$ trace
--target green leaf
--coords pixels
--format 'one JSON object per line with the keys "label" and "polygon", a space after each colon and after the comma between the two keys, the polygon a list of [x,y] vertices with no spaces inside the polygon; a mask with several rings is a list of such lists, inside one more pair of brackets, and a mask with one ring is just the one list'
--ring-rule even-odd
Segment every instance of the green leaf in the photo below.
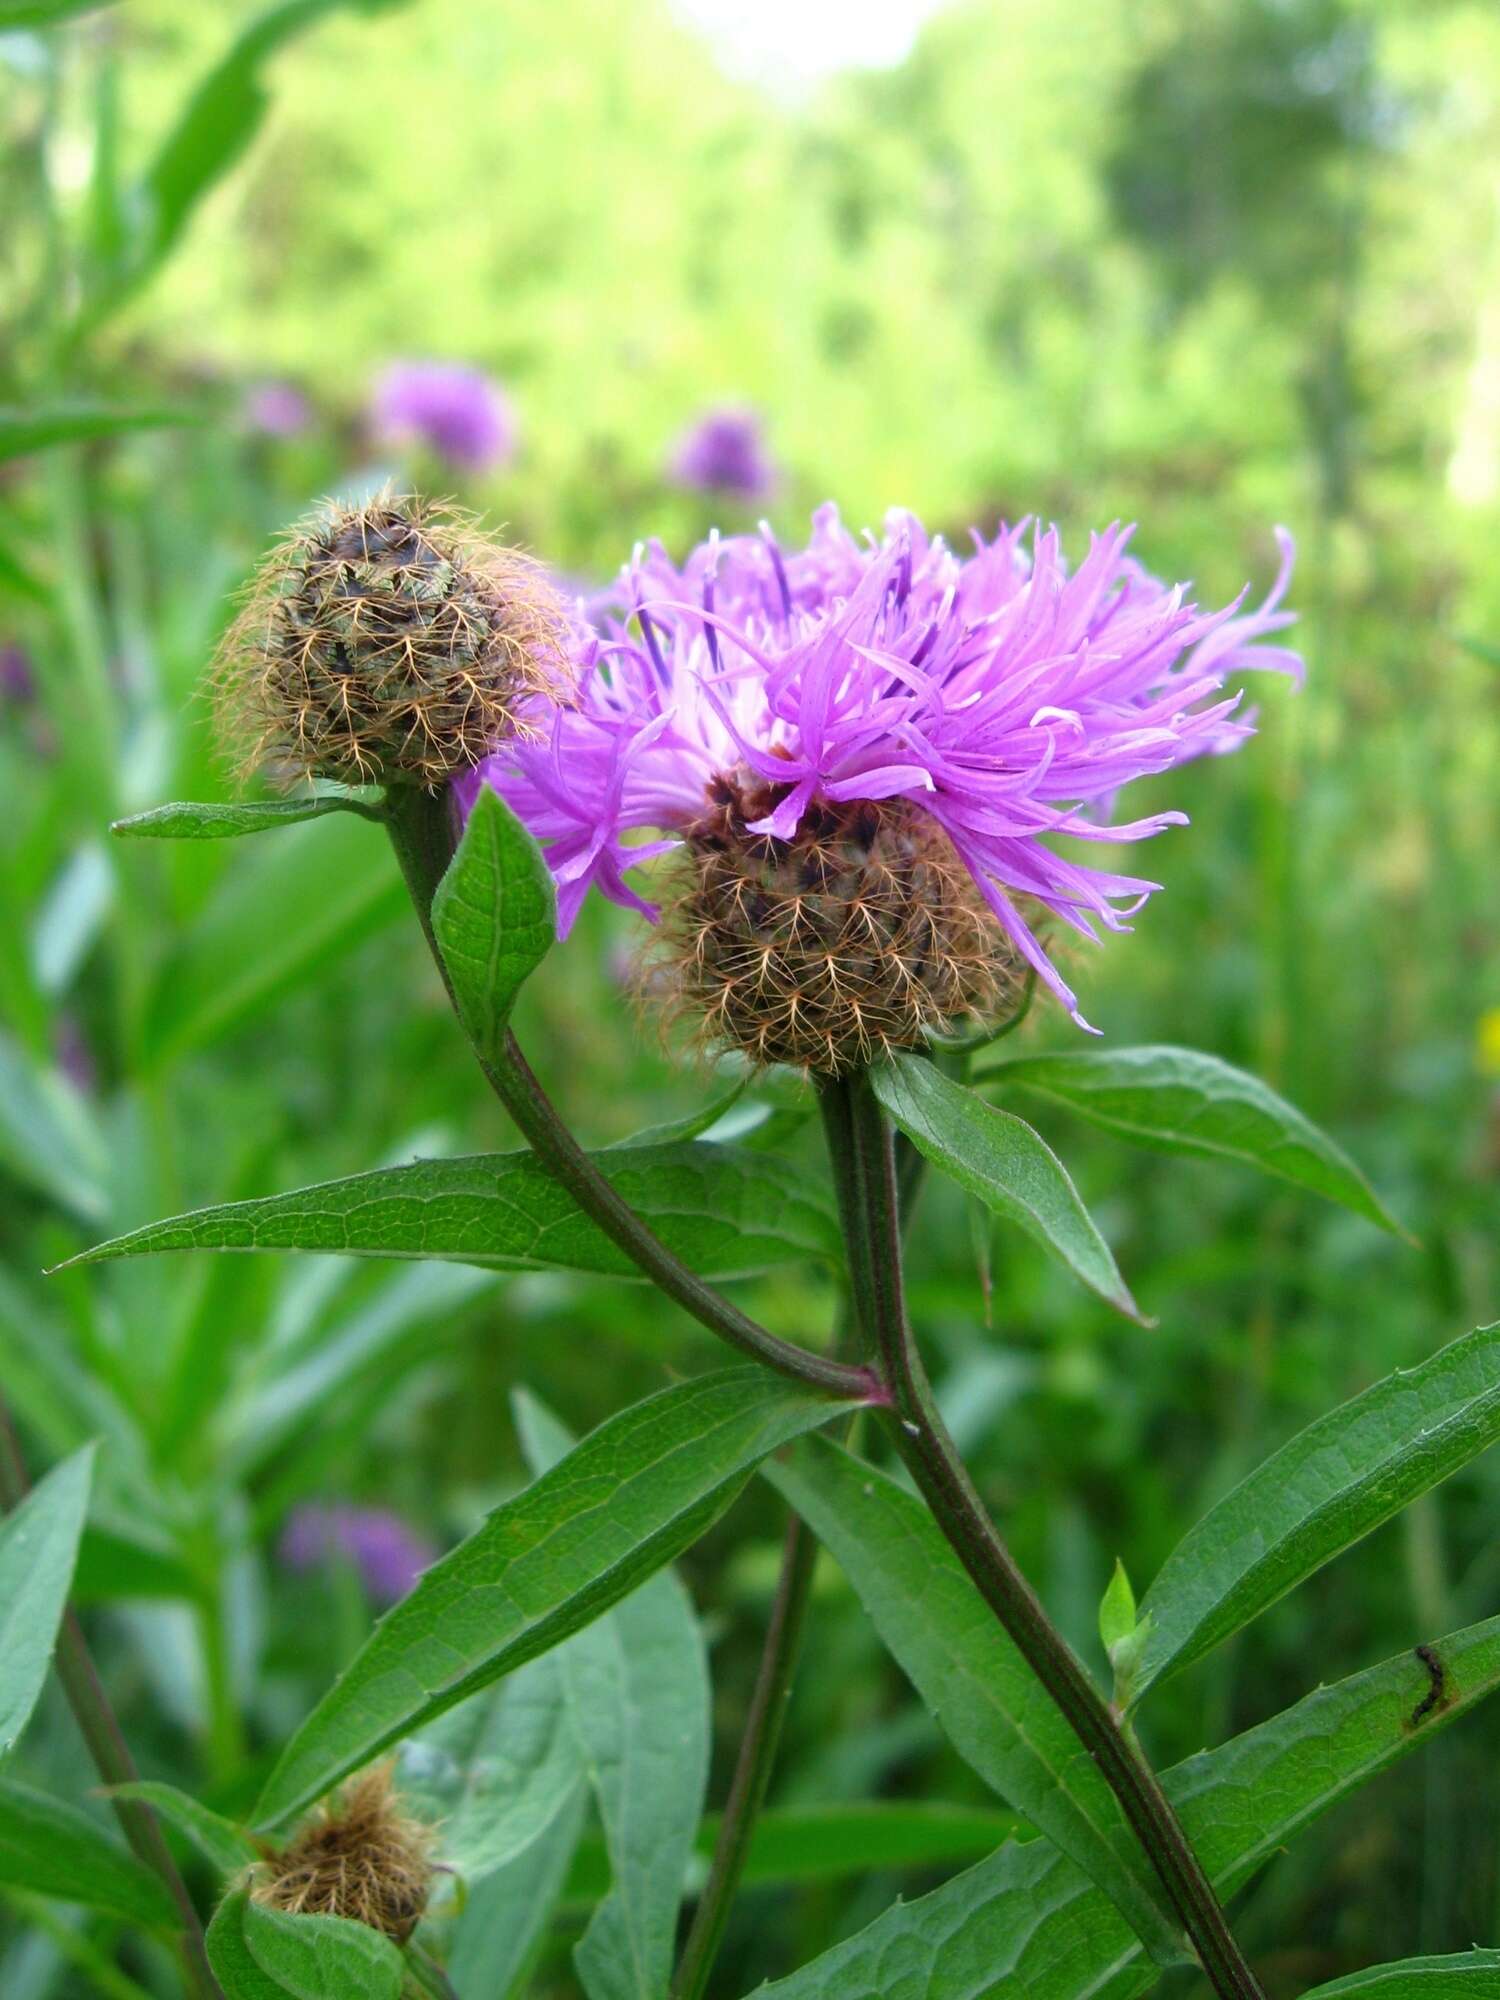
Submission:
{"label": "green leaf", "polygon": [[1137,1623],[1136,1601],[1129,1577],[1122,1561],[1118,1559],[1100,1606],[1098,1625],[1100,1640],[1107,1656],[1112,1658],[1117,1647],[1134,1635]]}
{"label": "green leaf", "polygon": [[[890,2000],[1012,2000],[1133,2000],[1153,1987],[1158,1977],[1118,1913],[1077,1868],[1046,1840],[1008,1845],[925,1897],[890,1908],[868,1928],[783,1980],[759,1989],[756,2000],[846,2000],[850,1994],[877,1993]],[[1417,1718],[1432,1682],[1427,1666],[1406,1653],[1308,1697],[1281,1715],[1162,1774],[1164,1785],[1219,1893],[1228,1897],[1302,1828],[1500,1687],[1500,1619],[1491,1619],[1429,1648],[1443,1665],[1448,1697]]]}
{"label": "green leaf", "polygon": [[1355,2000],[1355,1996],[1378,1996],[1378,2000],[1500,2000],[1500,1951],[1477,1949],[1466,1953],[1412,1959],[1369,1968],[1307,1991],[1303,2000]]}
{"label": "green leaf", "polygon": [[113,0],[0,0],[0,34],[16,30],[44,28],[79,14],[97,10],[104,5],[113,4]]}
{"label": "green leaf", "polygon": [[[639,1279],[639,1269],[580,1211],[530,1152],[430,1161],[367,1173],[278,1196],[221,1205],[152,1223],[86,1251],[71,1262],[90,1262],[171,1250],[298,1250],[410,1259],[441,1259],[496,1270],[569,1269]],[[743,1149],[686,1143],[673,1146],[611,1149],[593,1157],[608,1180],[673,1252],[701,1274],[716,1277],[745,1276],[800,1257],[837,1255],[836,1227],[822,1186],[787,1162]]]}
{"label": "green leaf", "polygon": [[570,1802],[532,1844],[477,1885],[468,1898],[454,1930],[446,1967],[451,1981],[460,1995],[502,2000],[519,1991],[559,1899],[583,1821],[586,1790],[581,1784]]}
{"label": "green leaf", "polygon": [[870,1073],[878,1100],[920,1153],[1000,1216],[1019,1225],[1118,1311],[1138,1320],[1142,1319],[1104,1240],[1086,1210],[1065,1168],[1037,1133],[1022,1119],[990,1106],[971,1091],[950,1080],[929,1060],[900,1053]]}
{"label": "green leaf", "polygon": [[162,408],[114,408],[78,402],[24,410],[0,406],[0,463],[55,446],[119,435],[127,432],[193,425],[202,420],[192,412]]}
{"label": "green leaf", "polygon": [[450,978],[461,1023],[482,1060],[492,1063],[498,1057],[519,988],[545,957],[556,939],[556,897],[552,876],[538,845],[491,787],[481,786],[459,847],[432,901],[432,928]]}
{"label": "green leaf", "polygon": [[12,1513],[0,1518],[0,1762],[9,1754],[32,1712],[48,1672],[72,1580],[90,1493],[94,1448],[88,1445],[50,1471]]}
{"label": "green leaf", "polygon": [[259,1819],[272,1825],[305,1806],[388,1747],[592,1621],[691,1543],[726,1509],[758,1462],[785,1442],[849,1409],[755,1368],[736,1368],[670,1387],[607,1420],[551,1471],[494,1513],[472,1537],[424,1574],[410,1595],[387,1616],[285,1751],[260,1802]]}
{"label": "green leaf", "polygon": [[160,973],[148,1018],[146,1060],[153,1069],[217,1039],[268,1008],[371,935],[397,920],[407,900],[387,845],[346,812],[324,816],[318,825],[289,827],[278,841],[261,843],[237,859]]}
{"label": "green leaf", "polygon": [[341,796],[325,795],[312,798],[246,803],[172,802],[114,821],[110,830],[115,836],[199,840],[241,836],[322,817],[338,812],[351,812],[367,819],[378,819],[378,813],[362,801]]}
{"label": "green leaf", "polygon": [[174,1903],[157,1877],[78,1808],[10,1780],[0,1780],[0,1882],[167,1931],[175,1930],[180,1922]]}
{"label": "green leaf", "polygon": [[109,1213],[105,1186],[108,1156],[88,1106],[73,1086],[55,1070],[45,1069],[32,1062],[13,1041],[0,1032],[0,1168],[86,1222],[97,1223]]}
{"label": "green leaf", "polygon": [[397,1780],[404,1802],[423,1818],[441,1826],[441,1861],[471,1883],[502,1866],[531,1845],[574,1798],[584,1777],[584,1762],[569,1714],[560,1661],[563,1648],[532,1661],[496,1687],[462,1704],[402,1747]]}
{"label": "green leaf", "polygon": [[[859,1804],[765,1810],[756,1819],[741,1880],[744,1887],[774,1886],[840,1879],[873,1871],[927,1870],[974,1861],[1026,1827],[1014,1813],[939,1803],[871,1801]],[[594,1903],[608,1891],[611,1875],[603,1840],[587,1839],[579,1846],[564,1894],[569,1904]],[[704,1818],[694,1848],[699,1875],[712,1857],[722,1818],[714,1813]]]}
{"label": "green leaf", "polygon": [[221,1878],[231,1879],[261,1859],[259,1850],[239,1826],[168,1783],[142,1780],[110,1787],[109,1795],[112,1799],[135,1800],[151,1806],[156,1813],[188,1839]]}
{"label": "green leaf", "polygon": [[1130,1141],[1159,1150],[1205,1155],[1248,1165],[1337,1202],[1388,1231],[1405,1234],[1343,1150],[1263,1082],[1211,1055],[1166,1045],[1039,1055],[1013,1060],[980,1073],[1003,1087],[1019,1086],[1065,1104],[1091,1122]]}
{"label": "green leaf", "polygon": [[1183,1947],[1176,1921],[1162,1903],[1160,1886],[1125,1823],[1111,1791],[1049,1694],[986,1607],[922,1503],[911,1491],[829,1440],[811,1440],[764,1470],[844,1570],[884,1642],[954,1745],[980,1776],[1094,1879],[1165,1964],[1181,1959]]}
{"label": "green leaf", "polygon": [[[664,1569],[558,1650],[557,1657],[577,1742],[597,1798],[609,1856],[612,1886],[575,1951],[577,1970],[590,2000],[656,2000],[670,1983],[679,1908],[706,1787],[710,1746],[710,1689],[702,1637],[688,1596],[676,1577]],[[517,1425],[529,1463],[540,1474],[561,1463],[572,1446],[571,1436],[535,1398],[516,1395]]]}
{"label": "green leaf", "polygon": [[360,2000],[399,2000],[405,1986],[405,1965],[400,1953],[391,1941],[369,1927],[337,1917],[292,1915],[256,1905],[242,1889],[225,1898],[209,1927],[206,1940],[210,1962],[228,2000]]}
{"label": "green leaf", "polygon": [[126,1600],[210,1602],[212,1597],[202,1578],[165,1543],[119,1524],[107,1526],[96,1521],[86,1526],[80,1543],[71,1594],[75,1604],[88,1605]]}
{"label": "green leaf", "polygon": [[1152,1682],[1202,1656],[1334,1557],[1500,1439],[1500,1329],[1500,1324],[1464,1335],[1413,1370],[1398,1370],[1299,1433],[1213,1508],[1177,1546],[1147,1593],[1141,1611],[1153,1621],[1132,1688],[1137,1701]]}

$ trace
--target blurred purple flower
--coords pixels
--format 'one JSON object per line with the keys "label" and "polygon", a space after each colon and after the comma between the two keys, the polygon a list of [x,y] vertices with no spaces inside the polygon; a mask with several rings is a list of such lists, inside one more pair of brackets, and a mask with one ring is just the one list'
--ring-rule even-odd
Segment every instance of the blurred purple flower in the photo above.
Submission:
{"label": "blurred purple flower", "polygon": [[418,437],[429,449],[452,464],[474,472],[498,466],[513,457],[517,441],[517,425],[512,405],[502,389],[482,372],[464,365],[431,361],[392,363],[378,382],[371,410],[378,434],[391,443]]}
{"label": "blurred purple flower", "polygon": [[392,1510],[308,1501],[293,1510],[285,1523],[277,1550],[283,1566],[297,1573],[307,1573],[325,1567],[333,1557],[342,1556],[355,1567],[372,1601],[388,1605],[406,1596],[423,1570],[435,1560],[437,1550]]}
{"label": "blurred purple flower", "polygon": [[35,677],[28,655],[20,647],[13,644],[0,645],[0,703],[26,706],[34,699],[36,691]]}
{"label": "blurred purple flower", "polygon": [[677,484],[691,490],[732,496],[747,501],[762,501],[771,496],[777,484],[777,472],[766,446],[760,421],[752,410],[736,407],[725,407],[707,412],[678,439],[669,463],[669,474]]}
{"label": "blurred purple flower", "polygon": [[53,1032],[54,1053],[58,1068],[80,1093],[87,1096],[95,1093],[98,1082],[97,1064],[77,1015],[64,1011],[57,1017]]}
{"label": "blurred purple flower", "polygon": [[308,398],[292,384],[284,381],[267,381],[253,387],[247,394],[244,405],[244,417],[250,428],[265,435],[284,438],[299,435],[312,423],[313,411]]}
{"label": "blurred purple flower", "polygon": [[748,776],[773,792],[773,808],[748,831],[790,842],[813,803],[904,799],[942,827],[1011,943],[1081,1024],[1074,997],[1024,912],[1040,908],[1089,940],[1120,929],[1160,885],[1072,860],[1046,844],[1051,835],[1105,843],[1141,841],[1186,820],[1177,810],[1112,825],[1101,805],[1129,781],[1235,748],[1253,733],[1225,679],[1256,668],[1302,676],[1299,655],[1271,639],[1295,620],[1283,605],[1294,559],[1290,535],[1278,530],[1282,564],[1262,605],[1205,610],[1151,575],[1126,552],[1131,530],[1117,525],[1094,537],[1082,564],[1067,566],[1056,530],[1021,522],[962,558],[908,513],[892,513],[882,539],[855,539],[830,505],[818,511],[807,548],[784,552],[769,532],[702,543],[679,569],[657,542],[639,550],[617,585],[617,614],[597,638],[578,640],[579,696],[568,708],[537,708],[532,737],[505,745],[455,786],[465,812],[482,782],[492,784],[543,845],[559,889],[559,928],[565,936],[590,888],[653,919],[660,913],[625,880],[628,873],[677,846],[720,781]]}

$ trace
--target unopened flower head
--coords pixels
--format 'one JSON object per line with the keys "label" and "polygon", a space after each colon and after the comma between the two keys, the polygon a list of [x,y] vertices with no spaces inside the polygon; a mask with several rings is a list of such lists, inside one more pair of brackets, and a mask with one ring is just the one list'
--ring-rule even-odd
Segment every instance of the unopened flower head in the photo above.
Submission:
{"label": "unopened flower head", "polygon": [[332,1915],[365,1924],[403,1945],[410,1937],[426,1908],[433,1874],[431,1830],[404,1812],[392,1786],[389,1765],[372,1768],[348,1783],[336,1799],[322,1806],[284,1849],[271,1854],[252,1882],[254,1900],[268,1907],[298,1915]]}
{"label": "unopened flower head", "polygon": [[762,502],[770,498],[777,484],[776,470],[767,449],[760,421],[752,409],[725,407],[707,412],[687,430],[677,442],[669,462],[669,473],[676,484],[691,490]]}
{"label": "unopened flower head", "polygon": [[441,361],[407,361],[390,365],[377,383],[372,410],[376,430],[388,443],[406,443],[414,438],[454,468],[475,472],[496,468],[512,458],[517,444],[517,422],[509,399],[499,385],[476,368]]}
{"label": "unopened flower head", "polygon": [[265,765],[277,777],[436,785],[524,726],[521,714],[541,696],[559,694],[569,678],[567,610],[538,564],[483,537],[468,519],[441,505],[386,494],[359,508],[330,507],[294,528],[261,568],[221,651],[216,674],[223,734],[245,770]]}
{"label": "unopened flower head", "polygon": [[1236,748],[1252,731],[1225,679],[1250,667],[1302,674],[1299,656],[1268,640],[1293,621],[1282,605],[1294,553],[1283,532],[1280,572],[1260,608],[1205,610],[1152,577],[1127,552],[1130,530],[1111,526],[1070,572],[1055,529],[1009,527],[962,559],[907,514],[892,515],[880,540],[857,541],[825,507],[804,551],[786,554],[769,533],[702,544],[679,569],[657,545],[639,552],[621,578],[617,615],[581,650],[577,704],[538,715],[534,740],[503,746],[458,788],[466,806],[482,780],[494,785],[543,845],[556,878],[564,932],[591,888],[656,920],[662,913],[626,879],[635,868],[675,851],[664,899],[679,989],[716,1035],[758,1056],[834,1072],[906,1044],[955,1014],[986,1013],[1029,968],[1078,1016],[1075,998],[1048,949],[1054,933],[1120,930],[1159,884],[1060,855],[1048,841],[1137,842],[1185,819],[1175,810],[1108,824],[1115,793],[1132,779]]}

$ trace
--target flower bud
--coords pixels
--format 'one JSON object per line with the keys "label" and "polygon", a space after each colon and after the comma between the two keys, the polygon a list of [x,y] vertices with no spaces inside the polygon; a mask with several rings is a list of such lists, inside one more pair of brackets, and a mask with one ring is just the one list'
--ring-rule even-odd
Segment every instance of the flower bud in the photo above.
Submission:
{"label": "flower bud", "polygon": [[993,921],[942,827],[904,799],[844,804],[813,802],[790,841],[749,831],[749,823],[768,818],[785,789],[745,776],[715,780],[709,810],[687,830],[680,867],[687,872],[667,898],[658,962],[670,971],[674,1013],[695,1016],[705,1042],[737,1048],[758,1064],[783,1063],[826,1075],[840,1074],[923,1041],[927,1031],[971,1019],[993,1019],[1019,994],[1025,969],[1009,940]]}
{"label": "flower bud", "polygon": [[347,783],[415,783],[434,788],[508,737],[526,733],[525,709],[537,696],[561,697],[567,686],[567,612],[539,564],[489,541],[451,509],[388,493],[359,508],[332,508],[298,525],[262,566],[220,653],[216,671],[221,728],[244,770],[267,766],[281,779],[318,778]]}
{"label": "flower bud", "polygon": [[362,1923],[404,1944],[425,1911],[433,1873],[430,1830],[402,1812],[392,1789],[390,1765],[380,1765],[351,1780],[334,1803],[323,1805],[286,1848],[270,1855],[252,1885],[252,1898],[264,1906],[293,1914],[332,1915]]}

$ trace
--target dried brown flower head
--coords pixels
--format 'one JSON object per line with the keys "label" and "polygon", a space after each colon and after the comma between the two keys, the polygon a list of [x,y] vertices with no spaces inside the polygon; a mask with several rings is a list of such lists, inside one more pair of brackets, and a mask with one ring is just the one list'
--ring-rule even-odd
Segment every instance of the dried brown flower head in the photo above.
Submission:
{"label": "dried brown flower head", "polygon": [[264,767],[282,781],[314,777],[347,783],[408,782],[436,787],[456,770],[475,764],[501,739],[525,731],[525,707],[537,695],[561,696],[568,686],[566,608],[539,564],[484,537],[469,520],[448,506],[387,493],[358,508],[327,508],[294,527],[263,564],[221,649],[214,674],[222,735],[243,772]]}
{"label": "dried brown flower head", "polygon": [[363,1923],[404,1944],[425,1911],[433,1872],[430,1829],[403,1813],[392,1789],[390,1765],[371,1768],[349,1782],[335,1800],[325,1803],[284,1849],[269,1855],[252,1886],[252,1897],[264,1906],[294,1914],[334,1915]]}
{"label": "dried brown flower head", "polygon": [[747,775],[715,781],[706,813],[687,830],[652,967],[669,991],[669,1013],[694,1017],[706,1044],[735,1047],[759,1064],[784,1063],[822,1074],[839,1074],[924,1040],[926,1031],[994,1017],[1015,1002],[1026,969],[985,906],[946,834],[929,815],[905,800],[811,805],[792,841],[748,832],[748,823],[769,815],[782,791]]}

